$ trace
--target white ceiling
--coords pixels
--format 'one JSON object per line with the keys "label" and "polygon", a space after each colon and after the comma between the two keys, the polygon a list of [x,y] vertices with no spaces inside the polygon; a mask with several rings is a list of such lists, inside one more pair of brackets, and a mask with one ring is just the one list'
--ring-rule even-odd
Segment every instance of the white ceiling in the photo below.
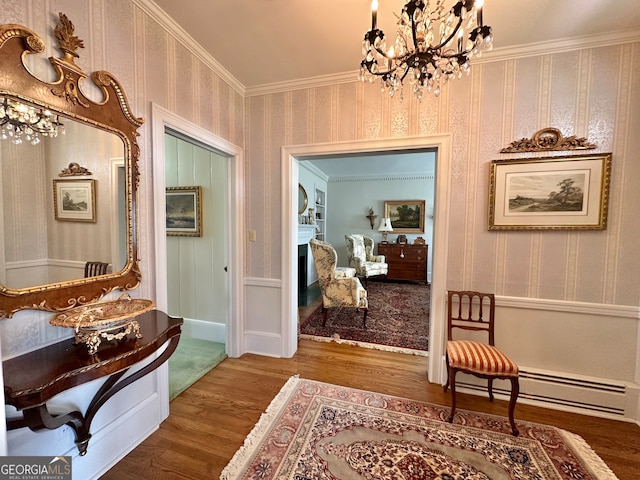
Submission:
{"label": "white ceiling", "polygon": [[[153,0],[162,9],[246,88],[286,81],[358,71],[361,59],[361,45],[364,34],[371,25],[370,0]],[[599,35],[624,31],[640,30],[640,0],[484,0],[484,22],[493,28],[495,52],[522,45],[576,37]],[[406,0],[379,0],[378,26],[384,31],[388,39],[394,39],[396,17]],[[454,0],[444,0],[447,7],[455,4]]]}
{"label": "white ceiling", "polygon": [[[356,77],[361,59],[361,45],[364,34],[371,25],[370,0],[147,0],[154,2],[243,86],[249,90],[280,82],[292,82],[315,77],[343,75]],[[525,46],[542,48],[551,43],[577,37],[585,37],[600,42],[609,36],[624,33],[640,39],[640,0],[484,0],[484,22],[493,28],[494,50],[484,55],[486,59],[508,53],[515,48],[527,50]],[[313,163],[331,177],[350,175],[365,171],[372,175],[388,174],[433,173],[433,165],[418,158],[397,155],[335,160],[320,160]],[[379,0],[378,25],[392,41],[395,37],[395,21],[406,0]],[[448,9],[455,0],[444,0]]]}

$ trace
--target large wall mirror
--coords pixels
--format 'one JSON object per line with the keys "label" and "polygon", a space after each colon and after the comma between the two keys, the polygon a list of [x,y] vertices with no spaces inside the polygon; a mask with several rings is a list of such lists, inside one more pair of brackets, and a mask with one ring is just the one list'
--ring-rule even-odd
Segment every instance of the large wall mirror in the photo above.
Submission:
{"label": "large wall mirror", "polygon": [[83,41],[73,35],[73,24],[61,13],[55,33],[63,56],[49,59],[57,77],[54,82],[43,81],[31,73],[27,56],[44,52],[44,43],[33,31],[18,25],[0,25],[0,219],[0,318],[7,317],[22,309],[37,309],[55,312],[92,302],[115,289],[125,290],[135,288],[140,283],[136,237],[136,201],[139,149],[136,131],[144,122],[132,114],[122,87],[112,75],[104,71],[94,72],[91,79],[103,98],[92,101],[82,90],[87,76],[74,62]]}

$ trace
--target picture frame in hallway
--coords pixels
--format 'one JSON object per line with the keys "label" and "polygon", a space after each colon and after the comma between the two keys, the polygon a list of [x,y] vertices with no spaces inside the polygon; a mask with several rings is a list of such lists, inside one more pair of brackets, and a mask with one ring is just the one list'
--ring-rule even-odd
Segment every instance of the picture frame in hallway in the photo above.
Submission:
{"label": "picture frame in hallway", "polygon": [[607,225],[607,217],[611,168],[611,153],[550,157],[542,157],[491,161],[490,170],[488,230],[605,230]]}
{"label": "picture frame in hallway", "polygon": [[201,186],[189,186],[185,187],[166,187],[166,232],[167,236],[181,236],[202,237],[202,204],[201,202],[202,190]]}
{"label": "picture frame in hallway", "polygon": [[91,179],[81,180],[59,180],[53,179],[54,210],[55,219],[59,221],[82,222],[88,222],[95,223],[96,219],[95,180]]}
{"label": "picture frame in hallway", "polygon": [[424,233],[424,225],[426,200],[389,200],[384,202],[385,219],[390,217],[393,233]]}

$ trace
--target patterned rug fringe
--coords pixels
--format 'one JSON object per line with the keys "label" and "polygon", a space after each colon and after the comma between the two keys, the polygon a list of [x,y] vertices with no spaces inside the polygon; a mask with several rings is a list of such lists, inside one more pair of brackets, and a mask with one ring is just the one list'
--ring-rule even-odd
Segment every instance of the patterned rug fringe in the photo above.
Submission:
{"label": "patterned rug fringe", "polygon": [[299,338],[303,339],[307,339],[319,342],[332,342],[377,350],[393,352],[407,354],[411,355],[428,357],[428,351],[405,348],[385,345],[363,342],[352,340],[341,339],[339,335],[335,334],[331,337],[326,337],[303,334],[299,334]]}
{"label": "patterned rug fringe", "polygon": [[250,433],[246,438],[243,445],[236,453],[221,473],[220,480],[228,480],[236,477],[238,473],[251,458],[255,451],[260,445],[259,440],[267,433],[275,419],[279,415],[280,411],[286,404],[290,396],[295,390],[300,380],[298,375],[290,377],[262,415]]}
{"label": "patterned rug fringe", "polygon": [[558,430],[560,434],[568,444],[572,446],[583,458],[588,460],[587,466],[598,480],[618,480],[618,478],[613,472],[602,460],[587,442],[581,436],[565,430],[559,429]]}

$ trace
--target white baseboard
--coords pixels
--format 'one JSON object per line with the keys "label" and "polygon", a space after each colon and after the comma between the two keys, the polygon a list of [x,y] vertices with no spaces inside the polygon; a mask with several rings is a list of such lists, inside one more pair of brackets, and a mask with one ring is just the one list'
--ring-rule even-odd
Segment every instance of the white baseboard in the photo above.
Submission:
{"label": "white baseboard", "polygon": [[226,325],[216,322],[205,321],[196,319],[184,318],[184,323],[182,327],[182,333],[185,337],[196,338],[221,343],[226,344]]}
{"label": "white baseboard", "polygon": [[279,335],[266,332],[250,331],[245,331],[244,342],[246,352],[266,356],[280,358],[282,357],[282,337]]}

